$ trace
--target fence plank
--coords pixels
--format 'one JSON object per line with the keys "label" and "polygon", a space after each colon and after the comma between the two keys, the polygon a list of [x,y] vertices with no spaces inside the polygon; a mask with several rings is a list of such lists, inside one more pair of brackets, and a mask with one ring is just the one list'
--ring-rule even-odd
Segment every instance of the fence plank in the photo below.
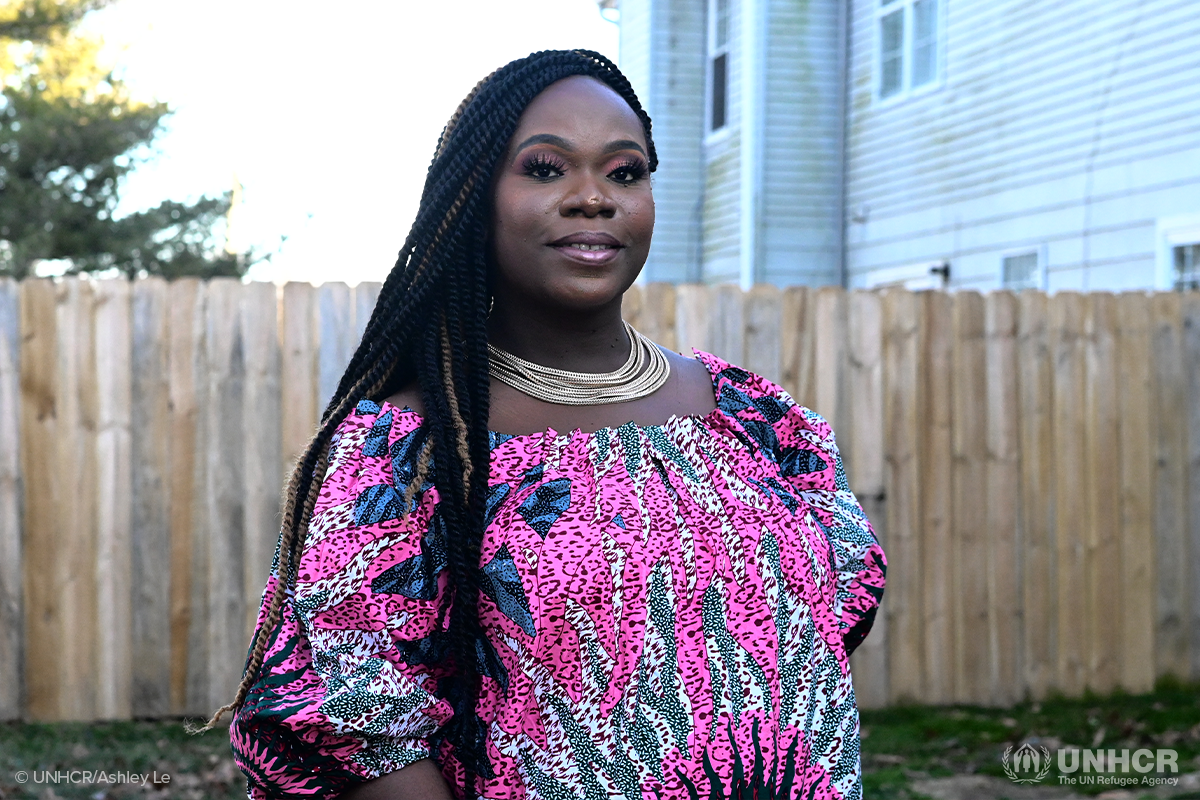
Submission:
{"label": "fence plank", "polygon": [[1021,699],[1022,651],[1021,623],[1022,615],[1020,568],[1021,544],[1018,538],[1019,476],[1017,417],[1016,298],[1010,292],[996,292],[986,295],[986,436],[986,520],[988,567],[987,579],[990,668],[989,701],[1006,706]]}
{"label": "fence plank", "polygon": [[354,333],[354,349],[361,342],[363,334],[377,302],[382,286],[380,282],[361,282],[354,289],[355,316]]}
{"label": "fence plank", "polygon": [[1020,537],[1024,559],[1022,567],[1024,623],[1022,650],[1024,657],[1024,686],[1033,698],[1045,698],[1057,681],[1057,632],[1056,555],[1054,533],[1054,443],[1053,430],[1054,384],[1050,345],[1048,298],[1042,293],[1022,292],[1018,298],[1017,343],[1018,365],[1017,377],[1019,406],[1018,429],[1020,444]]}
{"label": "fence plank", "polygon": [[1152,416],[1155,425],[1152,441],[1156,441],[1156,456],[1154,514],[1157,557],[1157,613],[1155,645],[1158,675],[1172,675],[1182,678],[1190,673],[1188,631],[1185,622],[1188,611],[1188,549],[1185,534],[1185,461],[1186,431],[1184,427],[1186,378],[1183,374],[1182,331],[1182,311],[1179,293],[1161,293],[1153,296],[1151,303],[1153,334],[1155,402]]}
{"label": "fence plank", "polygon": [[1189,553],[1188,579],[1190,592],[1190,603],[1188,631],[1191,660],[1190,679],[1200,681],[1200,293],[1188,292],[1182,298],[1183,336],[1183,369],[1187,381],[1185,397],[1190,399],[1186,404],[1187,448],[1187,485],[1185,489],[1188,505],[1185,510],[1187,519],[1185,536]]}
{"label": "fence plank", "polygon": [[1112,387],[1119,385],[1116,367],[1116,335],[1117,327],[1116,298],[1107,292],[1088,295],[1086,422],[1088,432],[1086,474],[1088,510],[1085,517],[1088,572],[1087,601],[1087,686],[1098,692],[1110,692],[1119,684],[1121,651],[1120,628],[1109,620],[1109,611],[1121,605],[1120,522],[1120,443],[1118,398]]}
{"label": "fence plank", "polygon": [[1120,681],[1122,687],[1131,692],[1149,692],[1153,687],[1155,676],[1156,563],[1153,512],[1154,498],[1153,362],[1155,358],[1150,331],[1150,303],[1146,295],[1132,293],[1122,296],[1118,311],[1117,359],[1121,390],[1117,394],[1120,423],[1120,547],[1121,579],[1117,587],[1120,599],[1118,628],[1122,646]]}
{"label": "fence plank", "polygon": [[782,306],[783,343],[781,356],[782,362],[782,385],[797,402],[807,407],[812,407],[815,401],[813,388],[814,384],[813,366],[814,354],[814,320],[811,311],[811,290],[807,287],[789,287],[783,291]]}
{"label": "fence plank", "polygon": [[245,655],[246,640],[243,634],[246,616],[245,577],[245,462],[227,454],[239,452],[244,444],[245,361],[244,334],[239,317],[240,283],[231,279],[214,279],[208,284],[205,335],[208,369],[204,408],[205,422],[204,529],[207,546],[206,580],[208,604],[207,659],[209,682],[208,704],[213,707],[228,702],[238,682]]}
{"label": "fence plank", "polygon": [[96,441],[97,520],[96,537],[97,622],[96,689],[96,715],[106,719],[125,719],[131,715],[132,660],[132,588],[130,538],[132,502],[131,458],[132,386],[131,288],[128,281],[110,280],[94,284],[95,302]]}
{"label": "fence plank", "polygon": [[206,285],[195,279],[178,279],[167,285],[167,304],[169,392],[170,467],[167,478],[167,491],[170,549],[170,706],[174,714],[202,714],[210,710],[205,635],[207,628],[207,594],[203,571],[207,562],[203,530],[204,431],[201,410],[207,371],[207,358],[204,343]]}
{"label": "fence plank", "polygon": [[356,338],[353,317],[354,312],[352,291],[345,283],[325,283],[317,288],[319,309],[318,328],[318,413],[322,413],[333,396],[340,380],[353,354]]}
{"label": "fence plank", "polygon": [[918,345],[918,302],[915,294],[890,290],[883,298],[883,388],[885,395],[885,457],[888,498],[886,521],[889,567],[889,583],[883,612],[886,616],[890,700],[918,700],[924,695],[924,627],[922,617],[922,585],[926,582],[921,570],[920,517],[920,488],[922,480],[917,434],[920,415],[917,390],[920,379],[920,359]]}
{"label": "fence plank", "polygon": [[21,714],[21,688],[24,682],[22,671],[24,632],[22,589],[22,552],[21,531],[22,495],[20,465],[21,442],[20,433],[20,285],[12,279],[0,278],[0,722],[19,718]]}
{"label": "fence plank", "polygon": [[702,285],[685,285],[676,286],[676,309],[675,313],[676,331],[676,339],[679,351],[689,355],[692,348],[712,353],[713,345],[710,339],[710,327],[709,323],[712,311],[712,294]]}
{"label": "fence plank", "polygon": [[[860,292],[848,296],[847,380],[849,428],[854,434],[840,449],[844,458],[850,484],[886,550],[884,426],[882,339],[883,314],[880,294]],[[857,700],[864,707],[880,707],[886,704],[888,696],[887,663],[887,627],[884,617],[880,616],[873,631],[854,654],[852,669]]]}
{"label": "fence plank", "polygon": [[[662,283],[649,283],[644,286],[641,316],[641,326],[637,329],[655,342],[670,350],[680,352],[683,346],[679,342],[676,329],[677,301],[676,287],[672,284]],[[692,352],[688,351],[684,355],[690,356]]]}
{"label": "fence plank", "polygon": [[846,384],[847,312],[848,303],[846,293],[841,287],[827,286],[816,290],[813,307],[814,323],[814,404],[812,408],[827,420],[835,432],[842,432],[845,427],[842,422],[848,417]]}
{"label": "fence plank", "polygon": [[1086,536],[1086,489],[1083,470],[1075,466],[1084,464],[1087,457],[1084,405],[1086,380],[1085,299],[1081,294],[1071,292],[1058,294],[1050,301],[1052,349],[1054,364],[1054,437],[1056,457],[1061,465],[1055,472],[1055,525],[1057,568],[1058,687],[1069,694],[1080,694],[1086,683]]}
{"label": "fence plank", "polygon": [[918,441],[920,470],[917,495],[920,557],[917,567],[924,579],[920,634],[924,649],[925,686],[924,701],[934,703],[951,703],[956,695],[954,607],[958,601],[955,592],[952,476],[953,462],[952,439],[952,394],[951,390],[953,310],[951,297],[943,293],[928,292],[917,295],[920,308],[918,356],[919,362],[915,401],[919,410],[915,431]]}
{"label": "fence plank", "polygon": [[782,361],[781,320],[782,300],[780,291],[774,286],[756,284],[745,299],[745,333],[743,363],[746,369],[778,383],[782,376]]}
{"label": "fence plank", "polygon": [[133,283],[132,316],[132,416],[136,422],[131,431],[132,508],[130,537],[131,549],[132,616],[131,644],[132,664],[131,711],[140,718],[170,714],[170,594],[171,588],[169,502],[170,445],[170,389],[169,380],[167,282],[160,278],[150,278]]}
{"label": "fence plank", "polygon": [[954,296],[953,320],[954,332],[952,387],[952,439],[953,445],[952,512],[955,541],[954,624],[956,664],[956,701],[983,703],[993,702],[989,695],[989,674],[991,662],[989,647],[988,551],[986,505],[986,461],[987,437],[985,412],[987,407],[986,372],[985,311],[982,296],[976,292],[961,292]]}
{"label": "fence plank", "polygon": [[281,383],[288,388],[282,397],[282,442],[283,474],[288,475],[315,431],[322,408],[318,407],[317,388],[317,360],[318,350],[316,338],[317,292],[311,284],[294,282],[284,285],[282,298],[281,341]]}
{"label": "fence plank", "polygon": [[707,320],[708,329],[707,338],[713,354],[735,365],[742,365],[745,359],[744,342],[745,317],[744,310],[744,293],[738,286],[731,284],[722,284],[709,288],[710,304],[710,313]]}
{"label": "fence plank", "polygon": [[250,601],[260,596],[265,585],[281,523],[282,449],[282,425],[272,410],[281,408],[282,399],[280,377],[281,362],[277,326],[277,309],[276,286],[268,283],[252,283],[241,288],[240,318],[245,364],[244,368],[245,380],[243,397],[244,509],[244,574],[243,595],[246,600],[243,639],[248,640],[253,631],[258,609],[257,603]]}

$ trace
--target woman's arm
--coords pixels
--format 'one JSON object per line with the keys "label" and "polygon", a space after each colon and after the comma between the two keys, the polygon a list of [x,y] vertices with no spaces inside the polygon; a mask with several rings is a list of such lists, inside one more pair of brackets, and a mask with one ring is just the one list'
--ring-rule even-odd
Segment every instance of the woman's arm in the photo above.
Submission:
{"label": "woman's arm", "polygon": [[453,800],[453,796],[439,769],[432,759],[423,759],[399,770],[384,775],[377,779],[363,783],[340,796],[339,800]]}

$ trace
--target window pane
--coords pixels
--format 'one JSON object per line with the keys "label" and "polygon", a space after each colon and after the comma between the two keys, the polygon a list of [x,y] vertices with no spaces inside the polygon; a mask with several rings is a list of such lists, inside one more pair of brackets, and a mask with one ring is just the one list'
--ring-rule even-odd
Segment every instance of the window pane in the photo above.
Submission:
{"label": "window pane", "polygon": [[931,81],[936,77],[937,67],[936,57],[937,27],[937,0],[916,0],[913,5],[913,51],[912,86],[919,86]]}
{"label": "window pane", "polygon": [[715,5],[715,48],[719,49],[724,47],[728,44],[729,36],[729,0],[716,0]]}
{"label": "window pane", "polygon": [[1173,256],[1175,271],[1175,288],[1181,290],[1195,290],[1200,289],[1200,242],[1173,247]]}
{"label": "window pane", "polygon": [[885,98],[894,94],[901,89],[902,74],[904,10],[900,9],[881,18],[880,25],[880,96]]}
{"label": "window pane", "polygon": [[726,121],[727,69],[727,54],[721,54],[712,60],[712,106],[711,129],[715,131],[725,126]]}
{"label": "window pane", "polygon": [[1039,284],[1038,265],[1038,255],[1036,251],[1029,253],[1006,257],[1002,261],[1002,277],[1004,289],[1037,289]]}

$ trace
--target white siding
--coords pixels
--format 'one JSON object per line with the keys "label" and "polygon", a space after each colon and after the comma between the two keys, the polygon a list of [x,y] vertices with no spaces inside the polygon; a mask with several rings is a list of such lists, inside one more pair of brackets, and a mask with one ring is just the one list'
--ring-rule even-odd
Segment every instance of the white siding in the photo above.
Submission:
{"label": "white siding", "polygon": [[1002,254],[1045,246],[1049,289],[1114,289],[1148,287],[1154,283],[1155,224],[1160,217],[1200,211],[1200,18],[1194,0],[988,0],[944,0],[945,79],[940,89],[883,105],[873,95],[877,0],[854,0],[847,208],[870,207],[866,222],[851,222],[847,235],[851,282],[858,285],[870,269],[949,258],[953,285],[989,288],[998,285]]}
{"label": "white siding", "polygon": [[[702,278],[706,283],[739,281],[740,197],[741,160],[740,155],[741,93],[743,62],[740,45],[742,25],[740,0],[730,0],[729,61],[728,72],[727,123],[723,132],[708,137],[704,147],[705,176],[702,226],[703,266]],[[706,81],[708,67],[705,61]]]}
{"label": "white siding", "polygon": [[770,0],[768,23],[765,138],[762,191],[762,241],[759,280],[778,285],[836,283],[839,279],[839,245],[841,76],[839,71],[838,0]]}
{"label": "white siding", "polygon": [[678,282],[699,280],[700,230],[697,204],[702,192],[701,146],[704,106],[704,16],[696,14],[693,0],[621,0],[621,66],[652,119],[655,144],[660,164],[653,178],[656,213],[655,234],[643,276],[643,280]]}

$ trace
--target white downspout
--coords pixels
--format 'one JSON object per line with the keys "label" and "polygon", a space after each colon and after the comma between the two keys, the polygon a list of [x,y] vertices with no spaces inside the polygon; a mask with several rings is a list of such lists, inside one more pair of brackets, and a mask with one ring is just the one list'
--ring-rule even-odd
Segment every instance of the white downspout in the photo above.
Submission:
{"label": "white downspout", "polygon": [[760,237],[764,106],[766,15],[767,0],[741,0],[742,8],[740,37],[741,63],[740,176],[740,227],[739,282],[743,290],[749,290],[761,276],[760,255],[761,246]]}

